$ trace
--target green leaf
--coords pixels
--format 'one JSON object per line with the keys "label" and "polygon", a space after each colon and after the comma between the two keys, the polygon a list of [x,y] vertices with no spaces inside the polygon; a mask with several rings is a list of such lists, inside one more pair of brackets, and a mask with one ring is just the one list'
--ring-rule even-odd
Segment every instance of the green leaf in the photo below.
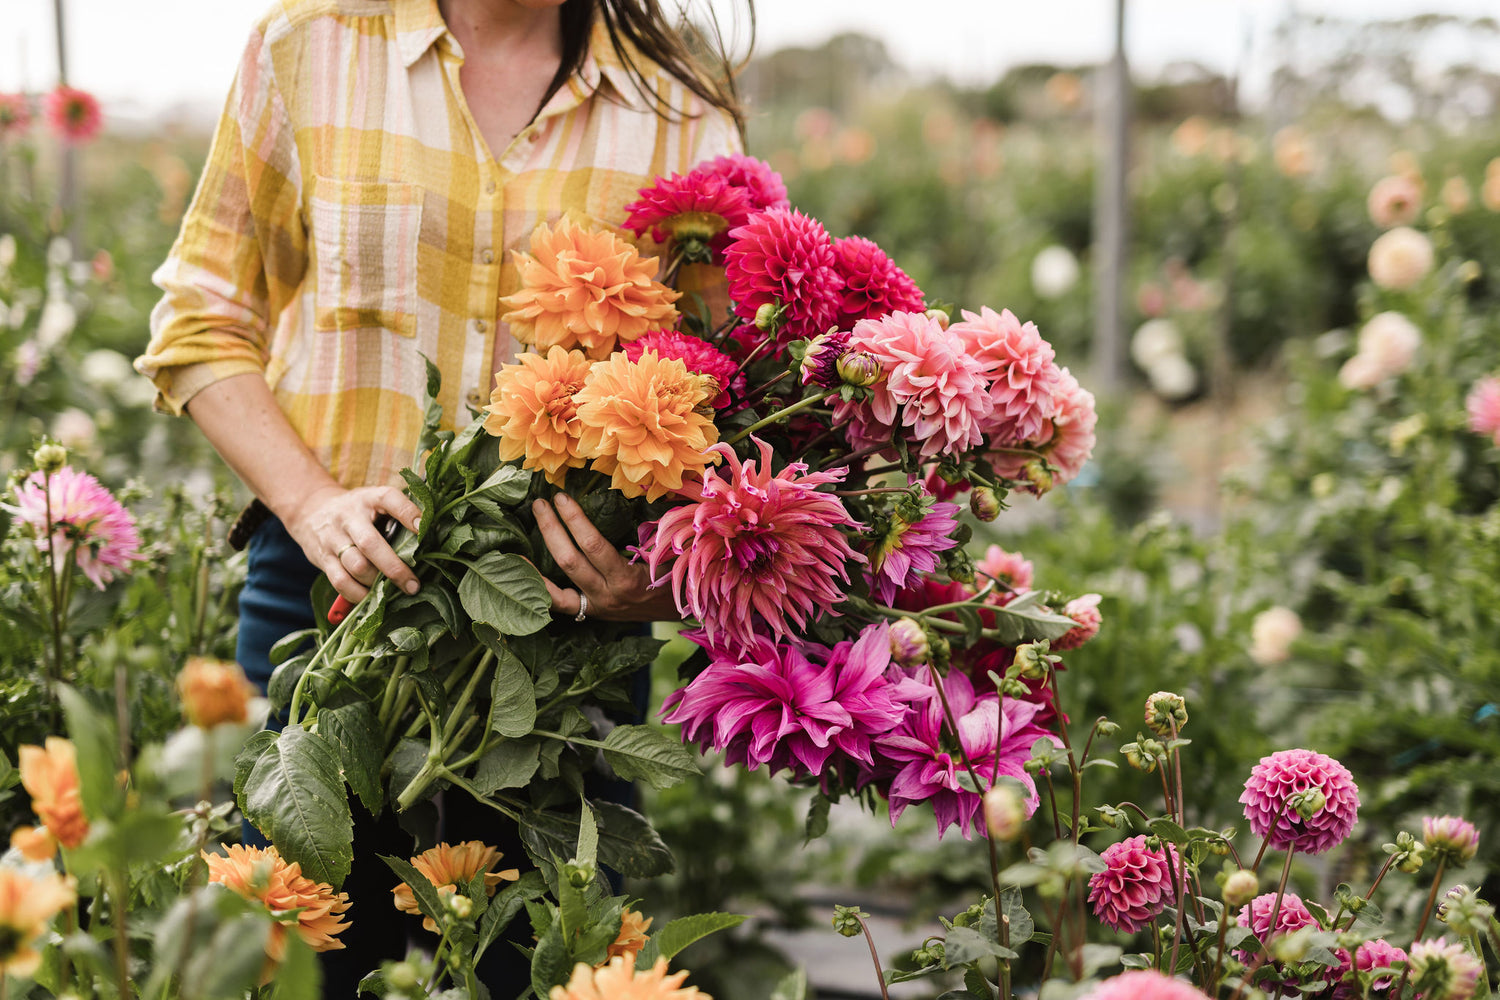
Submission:
{"label": "green leaf", "polygon": [[556,920],[539,938],[532,957],[531,978],[532,987],[537,997],[548,997],[553,986],[562,985],[570,974],[572,965],[571,954],[561,928],[560,920]]}
{"label": "green leaf", "polygon": [[504,739],[487,750],[477,763],[471,783],[480,794],[489,795],[500,790],[525,787],[539,768],[539,741],[532,739]]}
{"label": "green leaf", "polygon": [[[651,878],[674,871],[672,855],[658,834],[640,814],[623,806],[605,801],[593,801],[592,805],[600,828],[599,863],[627,877]],[[579,818],[576,812],[571,814],[550,810],[533,809],[523,814],[520,832],[530,855],[538,864],[549,862],[551,858],[568,856],[574,849],[578,839]]]}
{"label": "green leaf", "polygon": [[57,691],[66,718],[68,735],[74,746],[84,813],[93,819],[116,816],[124,806],[124,792],[117,777],[120,769],[113,721],[95,708],[85,696],[74,688],[63,685]]}
{"label": "green leaf", "polygon": [[588,802],[584,800],[581,805],[579,835],[574,860],[577,864],[591,866],[596,864],[598,855],[599,837],[597,823]]}
{"label": "green leaf", "polygon": [[177,847],[183,826],[182,816],[150,808],[138,808],[125,811],[117,820],[100,819],[92,822],[87,841],[76,850],[69,862],[78,870],[97,868],[120,870],[132,865],[143,864],[161,865],[181,855]]}
{"label": "green leaf", "polygon": [[540,871],[533,869],[522,874],[517,881],[505,885],[490,902],[481,921],[478,943],[476,947],[476,957],[498,938],[527,901],[542,898],[547,892],[545,881]]}
{"label": "green leaf", "polygon": [[513,507],[524,501],[530,489],[532,478],[532,473],[514,465],[505,464],[498,467],[473,493],[497,503]]}
{"label": "green leaf", "polygon": [[701,773],[694,755],[679,742],[648,726],[640,725],[621,725],[611,730],[604,742],[604,756],[619,777],[627,781],[642,780],[658,790],[671,787],[690,777]]}
{"label": "green leaf", "polygon": [[278,665],[297,653],[307,646],[316,642],[318,634],[317,628],[309,628],[294,632],[284,637],[273,645],[269,653],[269,662],[273,665]]}
{"label": "green leaf", "polygon": [[317,954],[295,933],[286,935],[286,953],[277,968],[275,977],[268,993],[272,1000],[320,1000],[323,994],[321,968]]}
{"label": "green leaf", "polygon": [[770,996],[769,1000],[808,1000],[808,981],[805,967],[799,966],[777,983]]}
{"label": "green leaf", "polygon": [[245,783],[259,758],[276,742],[278,735],[275,731],[261,730],[252,735],[236,755],[234,762],[235,771],[233,789],[236,799],[242,796]]}
{"label": "green leaf", "polygon": [[507,649],[502,647],[491,686],[490,729],[503,736],[516,739],[529,735],[535,729],[537,710],[533,681],[527,669],[517,657]]}
{"label": "green leaf", "polygon": [[245,817],[279,848],[283,858],[300,863],[303,873],[314,881],[327,882],[337,888],[348,874],[352,858],[352,818],[344,790],[338,749],[330,742],[296,725],[287,727],[256,759],[244,780],[239,802]]}
{"label": "green leaf", "polygon": [[986,956],[1008,959],[1014,959],[1018,957],[1017,953],[982,935],[976,930],[966,927],[952,927],[946,935],[944,953],[945,963],[949,968],[970,963]]}
{"label": "green leaf", "polygon": [[405,859],[386,855],[378,855],[398,878],[412,889],[418,908],[424,916],[429,917],[441,927],[445,920],[444,907],[436,886],[432,882]]}
{"label": "green leaf", "polygon": [[1027,642],[1056,639],[1078,625],[1070,618],[1041,609],[1042,591],[1029,591],[1001,607],[986,607],[986,612],[994,612],[999,643],[1012,646]]}
{"label": "green leaf", "polygon": [[1003,912],[1009,919],[1009,941],[1011,945],[1020,945],[1032,939],[1035,929],[1033,918],[1025,907],[1022,893],[1015,887],[1005,887],[1001,893],[1001,901]]}
{"label": "green leaf", "polygon": [[380,772],[385,750],[384,734],[373,703],[350,685],[342,685],[335,692],[331,703],[320,708],[317,715],[318,734],[337,744],[344,779],[372,815],[378,815],[383,808],[384,796],[380,780]]}
{"label": "green leaf", "polygon": [[804,830],[806,843],[825,835],[828,830],[831,807],[831,800],[825,795],[815,792],[810,802]]}
{"label": "green leaf", "polygon": [[672,920],[653,936],[661,956],[670,960],[685,948],[708,935],[737,926],[747,919],[746,915],[716,912],[691,915]]}
{"label": "green leaf", "polygon": [[504,635],[527,635],[545,628],[550,622],[551,599],[541,576],[533,566],[520,556],[510,553],[489,552],[474,562],[459,584],[459,598],[464,608],[475,622],[491,626]]}
{"label": "green leaf", "polygon": [[1152,833],[1165,842],[1168,842],[1180,847],[1186,845],[1190,839],[1187,831],[1170,819],[1159,817],[1149,821],[1148,827]]}
{"label": "green leaf", "polygon": [[972,968],[965,972],[965,987],[968,993],[983,1000],[994,1000],[996,991],[983,974],[976,969]]}

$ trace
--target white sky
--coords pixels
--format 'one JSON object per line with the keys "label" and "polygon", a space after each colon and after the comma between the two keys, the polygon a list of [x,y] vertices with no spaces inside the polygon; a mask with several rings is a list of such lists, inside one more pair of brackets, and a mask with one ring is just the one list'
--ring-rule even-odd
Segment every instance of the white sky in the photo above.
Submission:
{"label": "white sky", "polygon": [[[1106,57],[1112,40],[1112,0],[757,0],[759,52],[789,45],[815,45],[841,30],[858,30],[881,37],[900,61],[921,74],[944,73],[964,81],[990,80],[1012,64],[1031,61],[1092,62]],[[175,105],[189,104],[207,113],[217,112],[250,26],[269,0],[67,0],[71,82],[98,94],[116,120],[140,119]],[[1127,41],[1132,63],[1146,72],[1177,60],[1196,59],[1222,70],[1232,70],[1249,44],[1245,69],[1249,93],[1274,63],[1269,31],[1290,7],[1351,17],[1393,17],[1437,10],[1476,16],[1495,13],[1495,0],[1130,0]],[[0,90],[49,88],[57,77],[51,0],[4,0],[0,14]],[[708,0],[714,8],[731,9],[721,0]]]}

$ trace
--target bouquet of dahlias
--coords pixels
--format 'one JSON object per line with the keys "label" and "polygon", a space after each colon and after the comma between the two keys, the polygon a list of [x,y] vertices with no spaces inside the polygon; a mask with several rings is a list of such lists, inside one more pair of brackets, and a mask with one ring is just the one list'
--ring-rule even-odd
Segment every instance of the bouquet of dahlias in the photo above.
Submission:
{"label": "bouquet of dahlias", "polygon": [[[1023,765],[1056,722],[1048,652],[1085,642],[1100,625],[1094,597],[1051,610],[1024,562],[995,548],[977,567],[966,553],[961,494],[976,518],[993,521],[1010,489],[1042,493],[1076,476],[1094,446],[1094,403],[1032,324],[986,307],[952,316],[927,304],[921,290],[878,246],[860,237],[832,238],[820,223],[789,206],[781,179],[759,160],[734,155],[656,181],[627,207],[622,230],[588,229],[569,218],[539,228],[516,258],[522,287],[499,304],[512,335],[529,349],[500,370],[486,411],[455,436],[430,404],[420,465],[405,475],[422,515],[420,534],[397,539],[397,550],[424,582],[415,596],[381,582],[351,615],[280,667],[271,692],[291,713],[285,732],[260,734],[241,754],[237,791],[246,814],[313,877],[339,883],[350,861],[347,786],[372,811],[417,809],[439,788],[461,788],[518,823],[527,852],[553,883],[560,863],[597,829],[597,861],[629,876],[668,871],[670,856],[643,818],[607,797],[601,777],[671,785],[698,770],[694,753],[637,720],[631,682],[662,645],[633,626],[552,618],[545,576],[569,586],[541,543],[530,502],[566,491],[613,544],[649,567],[653,586],[668,588],[699,651],[663,710],[688,742],[721,752],[727,764],[785,770],[827,795],[879,793],[895,817],[910,805],[931,803],[940,826],[971,835],[983,792],[1004,775],[1019,782],[1033,811],[1037,792]],[[720,323],[714,305],[726,285],[730,307]]]}

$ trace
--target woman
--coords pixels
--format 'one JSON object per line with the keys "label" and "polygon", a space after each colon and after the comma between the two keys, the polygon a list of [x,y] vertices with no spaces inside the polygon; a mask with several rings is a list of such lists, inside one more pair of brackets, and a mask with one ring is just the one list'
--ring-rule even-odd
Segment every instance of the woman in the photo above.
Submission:
{"label": "woman", "polygon": [[[352,603],[382,574],[412,593],[419,584],[373,525],[383,513],[415,530],[419,509],[401,493],[399,471],[413,461],[422,415],[425,355],[443,372],[441,403],[449,427],[488,400],[493,373],[516,349],[498,318],[498,300],[520,284],[508,250],[525,245],[534,227],[568,212],[611,221],[651,178],[739,148],[740,113],[731,89],[702,72],[652,0],[283,0],[254,28],[201,180],[171,255],[154,277],[165,294],[152,314],[152,340],[136,368],[156,380],[159,409],[189,416],[272,515],[250,540],[250,569],[241,604],[240,661],[263,687],[270,675],[269,649],[280,637],[311,624],[308,588],[319,571]],[[674,615],[668,595],[647,591],[644,568],[626,563],[593,529],[577,506],[561,499],[536,511],[543,537],[574,587],[549,586],[557,613],[630,621]],[[396,924],[382,910],[390,878],[362,846],[350,883],[355,931]],[[368,944],[347,941],[362,969],[375,964]],[[352,982],[337,973],[328,995],[352,995]],[[361,892],[364,876],[381,890]]]}

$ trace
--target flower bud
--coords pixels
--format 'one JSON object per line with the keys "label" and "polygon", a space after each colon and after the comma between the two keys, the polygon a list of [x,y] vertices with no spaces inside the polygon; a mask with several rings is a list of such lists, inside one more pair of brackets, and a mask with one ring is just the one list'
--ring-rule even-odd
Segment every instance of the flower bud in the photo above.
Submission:
{"label": "flower bud", "polygon": [[941,634],[934,634],[929,637],[931,662],[941,671],[945,671],[950,663],[951,655],[951,646],[948,640]]}
{"label": "flower bud", "polygon": [[877,382],[882,374],[880,363],[873,355],[863,351],[852,351],[843,355],[837,362],[837,371],[844,383],[856,387],[868,386]]}
{"label": "flower bud", "polygon": [[912,959],[918,969],[942,964],[945,957],[945,944],[941,941],[933,941],[913,951]]}
{"label": "flower bud", "polygon": [[949,313],[944,310],[936,308],[929,308],[924,311],[924,315],[930,319],[936,320],[941,328],[945,330],[948,328],[951,320]]}
{"label": "flower bud", "polygon": [[863,931],[862,919],[870,915],[862,911],[857,907],[851,907],[840,905],[835,905],[835,911],[832,921],[834,929],[840,934],[847,937],[859,936]]}
{"label": "flower bud", "polygon": [[1285,801],[1303,820],[1308,820],[1322,811],[1327,802],[1326,794],[1318,786],[1290,794]]}
{"label": "flower bud", "polygon": [[215,660],[204,657],[191,657],[178,676],[178,687],[185,714],[190,723],[206,730],[222,723],[244,723],[247,719],[249,702],[256,692],[237,663]]}
{"label": "flower bud", "polygon": [[1253,871],[1240,869],[1228,874],[1223,884],[1223,897],[1226,907],[1237,910],[1249,904],[1258,894],[1259,889],[1258,878]]}
{"label": "flower bud", "polygon": [[1414,874],[1420,870],[1425,859],[1425,847],[1410,832],[1399,832],[1396,842],[1383,845],[1385,852],[1392,856],[1392,863],[1399,870],[1408,874]]}
{"label": "flower bud", "polygon": [[904,617],[893,622],[889,629],[889,638],[892,658],[900,665],[906,667],[915,666],[926,662],[930,654],[930,646],[927,635],[921,624],[912,618]]}
{"label": "flower bud", "polygon": [[54,443],[47,443],[38,447],[33,454],[33,461],[37,470],[49,475],[60,470],[67,463],[67,450],[61,445]]}
{"label": "flower bud", "polygon": [[1097,818],[1102,825],[1111,828],[1118,828],[1124,817],[1123,811],[1113,806],[1104,805],[1097,807]]}
{"label": "flower bud", "polygon": [[983,799],[983,806],[986,829],[993,840],[1004,842],[1014,841],[1020,834],[1026,819],[1026,803],[1013,785],[1007,781],[1000,781],[986,792]]}
{"label": "flower bud", "polygon": [[827,389],[836,389],[841,385],[842,379],[837,367],[838,361],[848,351],[849,333],[833,330],[810,339],[806,346],[800,364],[800,380],[805,385],[814,384]]}
{"label": "flower bud", "polygon": [[1105,718],[1101,718],[1097,724],[1097,731],[1100,736],[1107,737],[1113,736],[1119,729],[1119,725]]}
{"label": "flower bud", "polygon": [[1185,702],[1182,696],[1169,691],[1158,691],[1147,698],[1145,710],[1145,723],[1156,735],[1165,737],[1184,728],[1188,719]]}
{"label": "flower bud", "polygon": [[1142,742],[1132,742],[1122,746],[1120,750],[1131,767],[1149,774],[1157,770],[1158,762],[1156,756],[1148,752]]}
{"label": "flower bud", "polygon": [[1476,891],[1462,885],[1457,885],[1447,893],[1447,897],[1439,908],[1438,917],[1460,934],[1467,937],[1481,937],[1487,933],[1495,914],[1494,908],[1479,897]]}
{"label": "flower bud", "polygon": [[1053,488],[1053,477],[1044,461],[1033,459],[1026,462],[1022,469],[1022,478],[1031,484],[1033,491],[1038,497],[1047,493]]}
{"label": "flower bud", "polygon": [[403,961],[389,965],[386,969],[384,975],[386,984],[391,988],[405,993],[409,993],[417,989],[420,984],[420,973],[412,962]]}
{"label": "flower bud", "polygon": [[462,894],[454,893],[446,896],[445,905],[449,912],[459,919],[467,919],[472,915],[474,907],[473,900]]}
{"label": "flower bud", "polygon": [[785,307],[779,303],[773,302],[768,302],[761,305],[757,310],[754,320],[755,327],[763,332],[774,335],[780,329],[785,317]]}
{"label": "flower bud", "polygon": [[1464,864],[1476,856],[1479,840],[1479,832],[1473,824],[1461,817],[1446,815],[1438,817],[1423,817],[1423,842],[1428,850],[1452,863]]}
{"label": "flower bud", "polygon": [[1000,502],[994,491],[990,488],[981,486],[974,489],[970,496],[970,509],[974,516],[979,520],[986,523],[993,522],[999,515],[1001,508]]}

